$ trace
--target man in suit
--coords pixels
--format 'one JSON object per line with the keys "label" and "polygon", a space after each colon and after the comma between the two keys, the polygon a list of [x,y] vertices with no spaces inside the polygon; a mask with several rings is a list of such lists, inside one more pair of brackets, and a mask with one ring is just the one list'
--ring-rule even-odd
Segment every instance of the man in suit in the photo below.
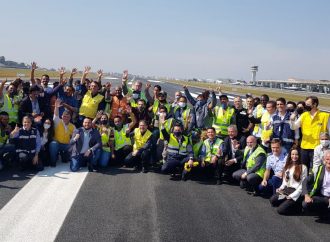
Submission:
{"label": "man in suit", "polygon": [[220,176],[221,178],[223,173],[224,173],[226,178],[227,178],[230,183],[232,180],[232,174],[236,171],[240,169],[240,165],[243,159],[243,154],[242,150],[245,148],[246,144],[246,137],[244,136],[239,137],[238,134],[237,126],[235,125],[231,125],[229,126],[228,127],[228,135],[224,140],[222,147],[223,153],[221,158],[219,162],[219,170]]}
{"label": "man in suit", "polygon": [[102,145],[101,138],[100,134],[98,130],[92,128],[92,120],[89,118],[84,118],[83,123],[83,127],[75,130],[73,134],[70,142],[71,148],[71,154],[70,169],[74,172],[79,170],[81,166],[88,165],[88,169],[91,173],[93,171],[93,167],[96,165],[101,153],[101,149]]}

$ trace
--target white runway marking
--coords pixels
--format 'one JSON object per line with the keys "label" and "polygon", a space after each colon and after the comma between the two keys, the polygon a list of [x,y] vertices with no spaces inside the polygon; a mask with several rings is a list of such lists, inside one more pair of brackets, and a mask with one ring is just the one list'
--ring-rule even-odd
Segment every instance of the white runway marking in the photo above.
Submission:
{"label": "white runway marking", "polygon": [[69,165],[60,163],[56,168],[48,168],[34,176],[28,184],[24,186],[20,192],[15,195],[0,211],[0,239],[2,242],[7,241],[31,241],[35,242],[40,241],[44,242],[49,241],[54,241],[75,198],[88,173],[86,170],[74,173],[70,172]]}

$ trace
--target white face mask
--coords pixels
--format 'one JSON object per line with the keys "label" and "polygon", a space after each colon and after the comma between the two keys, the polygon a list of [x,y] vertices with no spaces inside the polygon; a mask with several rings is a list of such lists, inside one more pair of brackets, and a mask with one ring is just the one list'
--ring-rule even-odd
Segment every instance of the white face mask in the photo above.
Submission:
{"label": "white face mask", "polygon": [[44,124],[44,129],[49,129],[50,127],[50,125],[48,124]]}
{"label": "white face mask", "polygon": [[186,107],[186,103],[182,102],[180,102],[178,103],[179,107],[183,108]]}
{"label": "white face mask", "polygon": [[321,140],[320,142],[323,147],[325,147],[329,146],[330,142],[330,140]]}
{"label": "white face mask", "polygon": [[40,92],[38,96],[40,97],[44,97],[44,92],[41,92],[41,94]]}
{"label": "white face mask", "polygon": [[177,100],[182,96],[177,96],[179,95],[175,96],[176,100]]}

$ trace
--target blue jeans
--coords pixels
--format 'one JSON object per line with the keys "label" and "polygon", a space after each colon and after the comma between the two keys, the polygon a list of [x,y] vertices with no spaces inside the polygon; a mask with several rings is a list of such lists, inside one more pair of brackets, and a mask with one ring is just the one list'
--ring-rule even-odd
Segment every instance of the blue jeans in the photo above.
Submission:
{"label": "blue jeans", "polygon": [[96,149],[89,157],[85,157],[84,154],[80,154],[71,158],[70,165],[70,167],[71,171],[75,172],[79,170],[82,166],[84,166],[88,165],[92,167],[97,165],[97,162],[100,157],[101,153],[101,151],[100,149]]}
{"label": "blue jeans", "polygon": [[62,154],[62,160],[63,162],[67,162],[69,159],[69,151],[70,145],[68,144],[63,144],[56,141],[52,141],[51,143],[50,141],[49,147],[50,159],[51,165],[56,165],[58,154],[60,151]]}
{"label": "blue jeans", "polygon": [[102,150],[101,152],[101,156],[99,160],[99,165],[102,167],[107,167],[108,164],[111,157],[111,152],[109,152]]}
{"label": "blue jeans", "polygon": [[265,193],[269,195],[273,195],[276,194],[276,189],[280,187],[282,183],[282,179],[278,177],[273,175],[267,182],[267,186],[265,187],[260,184],[259,187],[258,186],[260,192]]}

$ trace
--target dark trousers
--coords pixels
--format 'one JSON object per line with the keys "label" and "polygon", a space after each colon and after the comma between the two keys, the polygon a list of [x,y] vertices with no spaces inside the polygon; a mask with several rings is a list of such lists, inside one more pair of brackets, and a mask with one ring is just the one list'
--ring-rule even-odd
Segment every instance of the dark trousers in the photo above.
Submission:
{"label": "dark trousers", "polygon": [[164,164],[162,165],[161,170],[162,173],[173,173],[177,167],[182,168],[183,168],[184,164],[189,161],[189,157],[186,157],[182,159],[178,159],[168,158]]}
{"label": "dark trousers", "polygon": [[39,160],[37,165],[33,164],[33,159],[35,155],[36,154],[18,153],[17,155],[19,163],[20,168],[21,170],[32,169],[38,171],[42,171],[44,168],[41,162]]}
{"label": "dark trousers", "polygon": [[267,186],[265,186],[265,187],[260,184],[258,187],[259,191],[264,194],[268,195],[272,195],[276,194],[276,189],[280,187],[282,183],[282,179],[278,177],[273,175],[267,182]]}
{"label": "dark trousers", "polygon": [[304,200],[302,204],[304,210],[308,210],[309,211],[318,213],[322,216],[325,212],[330,211],[329,207],[328,209],[329,203],[329,197],[326,197],[321,195],[319,196],[312,196],[313,202],[309,203],[306,203]]}
{"label": "dark trousers", "polygon": [[133,148],[131,145],[126,145],[120,149],[114,151],[115,159],[113,160],[114,164],[118,165],[123,163],[124,159],[132,152]]}
{"label": "dark trousers", "polygon": [[314,149],[301,149],[301,161],[302,161],[304,165],[305,164],[308,169],[308,172],[309,170],[312,165],[314,153]]}
{"label": "dark trousers", "polygon": [[142,167],[146,168],[149,166],[150,156],[150,151],[149,149],[145,149],[140,155],[133,156],[131,152],[125,159],[124,162],[125,165],[131,166],[135,166],[139,168]]}
{"label": "dark trousers", "polygon": [[255,173],[251,173],[247,175],[246,179],[241,179],[242,174],[246,172],[246,170],[245,169],[241,169],[236,171],[232,175],[234,179],[235,180],[239,182],[240,182],[240,187],[243,189],[252,189],[256,190],[258,189],[258,185],[261,183],[262,179],[259,175]]}
{"label": "dark trousers", "polygon": [[279,199],[279,194],[277,193],[270,198],[270,202],[273,207],[277,207],[277,212],[282,215],[291,215],[300,213],[302,209],[301,203],[303,199],[303,197],[301,197],[296,201],[289,199],[283,198],[285,199]]}
{"label": "dark trousers", "polygon": [[235,163],[230,166],[226,166],[225,163],[225,161],[221,159],[220,161],[219,159],[219,167],[218,165],[219,178],[221,181],[223,173],[229,180],[230,181],[232,181],[233,176],[232,178],[233,173],[240,169],[240,165],[239,163]]}

